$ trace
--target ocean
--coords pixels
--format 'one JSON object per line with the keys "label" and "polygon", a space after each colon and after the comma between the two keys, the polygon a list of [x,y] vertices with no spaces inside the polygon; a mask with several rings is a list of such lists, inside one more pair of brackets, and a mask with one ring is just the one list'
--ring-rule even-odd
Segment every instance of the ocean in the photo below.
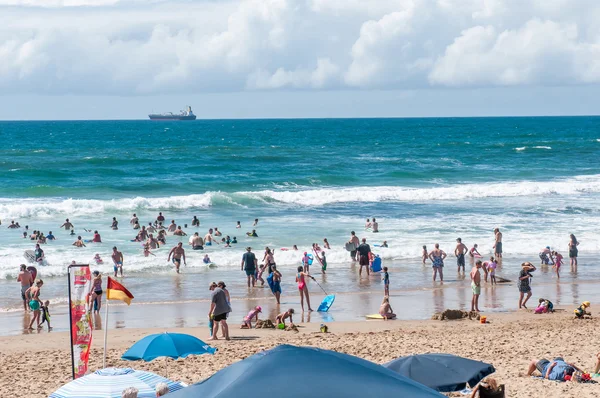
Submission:
{"label": "ocean", "polygon": [[[232,286],[243,286],[244,276],[239,267],[244,248],[251,245],[261,258],[265,245],[277,249],[275,258],[284,275],[284,286],[297,300],[293,276],[303,251],[327,237],[333,248],[327,251],[329,270],[322,287],[340,294],[382,290],[380,282],[360,283],[343,245],[352,229],[373,245],[388,241],[389,248],[374,247],[392,273],[392,290],[433,289],[429,266],[421,267],[419,259],[423,244],[431,248],[436,243],[452,254],[457,236],[470,246],[476,242],[485,258],[492,253],[494,227],[504,232],[505,265],[499,273],[513,278],[523,260],[538,263],[537,253],[546,245],[563,253],[566,262],[561,281],[600,281],[598,268],[600,209],[600,117],[508,117],[504,118],[319,119],[270,120],[204,120],[191,122],[99,121],[0,122],[0,220],[0,311],[16,311],[21,306],[16,279],[24,250],[33,249],[34,243],[21,237],[24,229],[6,229],[11,220],[44,232],[53,231],[58,239],[44,246],[48,265],[38,269],[46,283],[43,296],[60,304],[66,301],[66,266],[73,261],[88,263],[97,252],[105,259],[105,265],[93,266],[107,274],[111,272],[110,253],[115,244],[125,254],[125,282],[137,288],[136,302],[177,302],[208,297],[203,288],[213,279],[227,279]],[[190,233],[215,227],[240,241],[233,247],[214,246],[201,253],[188,251],[188,263],[179,282],[165,259],[170,247],[183,238],[169,237],[166,247],[155,251],[156,256],[144,257],[140,243],[131,242],[135,235],[128,222],[134,212],[146,226],[160,211]],[[67,217],[75,224],[75,233],[90,240],[89,230],[98,229],[105,243],[78,248],[71,245],[75,238],[58,228]],[[591,260],[581,264],[576,275],[568,272],[567,243],[571,232],[580,240],[580,253]],[[468,282],[456,279],[455,259],[449,256],[446,262],[447,284]],[[378,235],[364,230],[365,219],[376,217],[381,229]],[[218,268],[208,270],[201,260],[206,252]],[[246,237],[255,218],[259,219],[256,238]],[[245,289],[232,289],[232,295],[245,299],[250,294]],[[117,217],[121,227],[117,232],[110,229],[112,217]],[[200,229],[190,228],[193,215],[200,219]],[[300,252],[278,250],[298,246]],[[179,288],[160,289],[175,283]],[[236,221],[241,221],[242,229],[235,229]],[[553,279],[551,271],[544,278]]]}

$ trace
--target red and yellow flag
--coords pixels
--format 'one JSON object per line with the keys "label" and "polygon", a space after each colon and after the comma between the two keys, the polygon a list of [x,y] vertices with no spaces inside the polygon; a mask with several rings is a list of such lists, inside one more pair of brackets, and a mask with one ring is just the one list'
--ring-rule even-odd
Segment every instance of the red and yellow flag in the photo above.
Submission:
{"label": "red and yellow flag", "polygon": [[106,296],[106,300],[119,300],[124,302],[128,305],[130,305],[131,301],[134,297],[128,289],[118,282],[109,277],[108,278]]}

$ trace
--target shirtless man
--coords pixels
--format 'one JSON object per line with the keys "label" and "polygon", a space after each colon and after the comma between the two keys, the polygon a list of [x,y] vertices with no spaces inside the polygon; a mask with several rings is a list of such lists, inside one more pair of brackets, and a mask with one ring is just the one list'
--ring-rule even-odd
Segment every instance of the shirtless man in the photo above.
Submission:
{"label": "shirtless man", "polygon": [[138,234],[139,241],[141,241],[141,242],[145,240],[149,237],[148,233],[145,227],[146,226],[142,226],[142,227]]}
{"label": "shirtless man", "polygon": [[114,276],[117,277],[117,271],[120,270],[120,273],[122,277],[123,275],[123,262],[124,260],[122,252],[118,251],[117,246],[113,247],[113,252],[111,256],[112,259],[114,264]]}
{"label": "shirtless man", "polygon": [[156,232],[156,228],[151,224],[153,223],[149,223],[147,227],[146,226],[146,231],[147,229],[148,233],[151,233]]}
{"label": "shirtless man", "polygon": [[351,231],[351,236],[349,242],[354,244],[355,250],[351,251],[350,254],[353,261],[356,261],[356,255],[357,251],[356,249],[360,244],[360,242],[358,238],[355,234],[355,231]]}
{"label": "shirtless man", "polygon": [[12,222],[11,220],[11,224],[6,228],[13,229],[19,228],[18,224],[17,223],[16,225],[14,219]]}
{"label": "shirtless man", "polygon": [[27,269],[27,266],[24,264],[20,264],[20,271],[17,280],[21,285],[21,296],[23,301],[24,311],[26,311],[29,309],[28,302],[29,301],[25,293],[33,284],[34,282],[33,278],[31,274]]}
{"label": "shirtless man", "polygon": [[58,228],[63,228],[63,226],[65,230],[70,230],[74,228],[74,225],[68,220],[70,219],[66,219],[65,223],[64,223]]}
{"label": "shirtless man", "polygon": [[81,236],[78,236],[77,239],[72,245],[78,247],[86,247],[86,246],[83,241]]}
{"label": "shirtless man", "polygon": [[197,231],[193,236],[191,240],[192,249],[195,250],[203,250],[204,243],[202,238],[199,235]]}
{"label": "shirtless man", "polygon": [[378,233],[379,232],[378,229],[378,223],[377,223],[375,218],[372,219],[372,225],[371,223],[372,228],[372,232],[374,233]]}
{"label": "shirtless man", "polygon": [[182,242],[178,242],[177,246],[173,247],[169,253],[168,257],[168,261],[170,261],[172,256],[172,260],[176,268],[176,272],[179,273],[180,263],[181,265],[181,259],[183,259],[184,266],[185,264],[186,266],[185,251],[182,246]]}
{"label": "shirtless man", "polygon": [[162,216],[162,212],[159,212],[159,214],[156,220],[159,223],[164,223],[165,219],[163,215]]}
{"label": "shirtless man", "polygon": [[200,222],[198,218],[196,217],[198,216],[193,216],[193,218],[191,224],[192,227],[198,227],[200,226]]}
{"label": "shirtless man", "polygon": [[218,228],[216,226],[214,229],[214,235],[217,236],[222,236],[222,234],[219,230],[218,232]]}
{"label": "shirtless man", "polygon": [[372,227],[372,223],[371,223],[370,219],[366,219],[365,228],[366,229],[368,229]]}
{"label": "shirtless man", "polygon": [[494,229],[495,239],[495,243],[493,248],[495,251],[495,255],[497,258],[501,258],[503,250],[502,245],[502,234],[499,229],[500,228],[496,228]]}
{"label": "shirtless man", "polygon": [[176,228],[177,230],[177,224],[176,226],[175,220],[172,220],[170,225],[168,227],[167,231],[170,232],[175,232]]}
{"label": "shirtless man", "polygon": [[159,243],[157,239],[155,238],[154,238],[153,234],[149,234],[149,236],[146,243],[147,243],[150,249],[156,249],[158,246],[159,248]]}
{"label": "shirtless man", "polygon": [[139,220],[136,214],[137,213],[134,213],[132,219],[131,217],[130,223],[131,225],[135,225],[135,224],[139,223]]}
{"label": "shirtless man", "polygon": [[468,253],[468,249],[466,245],[462,243],[461,237],[456,239],[457,244],[454,253],[457,258],[457,263],[458,271],[460,274],[461,265],[464,274],[465,270],[465,254]]}
{"label": "shirtless man", "polygon": [[206,235],[205,234],[204,241],[204,245],[207,246],[211,246],[213,242],[217,243],[219,243],[215,241],[212,235],[213,231],[213,230],[211,227]]}
{"label": "shirtless man", "polygon": [[182,230],[181,226],[178,226],[176,230],[175,230],[173,234],[177,236],[187,236],[187,234]]}

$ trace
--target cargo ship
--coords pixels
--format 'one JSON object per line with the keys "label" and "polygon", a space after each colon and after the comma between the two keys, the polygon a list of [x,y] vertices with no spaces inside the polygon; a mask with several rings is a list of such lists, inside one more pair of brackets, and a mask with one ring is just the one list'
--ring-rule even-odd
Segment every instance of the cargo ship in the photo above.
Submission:
{"label": "cargo ship", "polygon": [[192,111],[191,107],[187,106],[186,110],[181,110],[179,114],[175,114],[170,112],[161,114],[150,114],[148,115],[151,120],[196,120],[196,115]]}

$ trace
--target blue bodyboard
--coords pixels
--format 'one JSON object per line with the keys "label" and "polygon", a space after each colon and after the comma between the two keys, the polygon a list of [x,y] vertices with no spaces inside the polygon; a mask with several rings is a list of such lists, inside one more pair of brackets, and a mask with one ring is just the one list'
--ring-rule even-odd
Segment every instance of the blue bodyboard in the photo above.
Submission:
{"label": "blue bodyboard", "polygon": [[323,300],[318,308],[317,312],[328,312],[328,311],[334,302],[335,300],[335,295],[327,295]]}
{"label": "blue bodyboard", "polygon": [[381,272],[382,268],[382,262],[380,257],[378,256],[376,256],[376,257],[372,263],[372,264],[371,268],[373,272]]}

